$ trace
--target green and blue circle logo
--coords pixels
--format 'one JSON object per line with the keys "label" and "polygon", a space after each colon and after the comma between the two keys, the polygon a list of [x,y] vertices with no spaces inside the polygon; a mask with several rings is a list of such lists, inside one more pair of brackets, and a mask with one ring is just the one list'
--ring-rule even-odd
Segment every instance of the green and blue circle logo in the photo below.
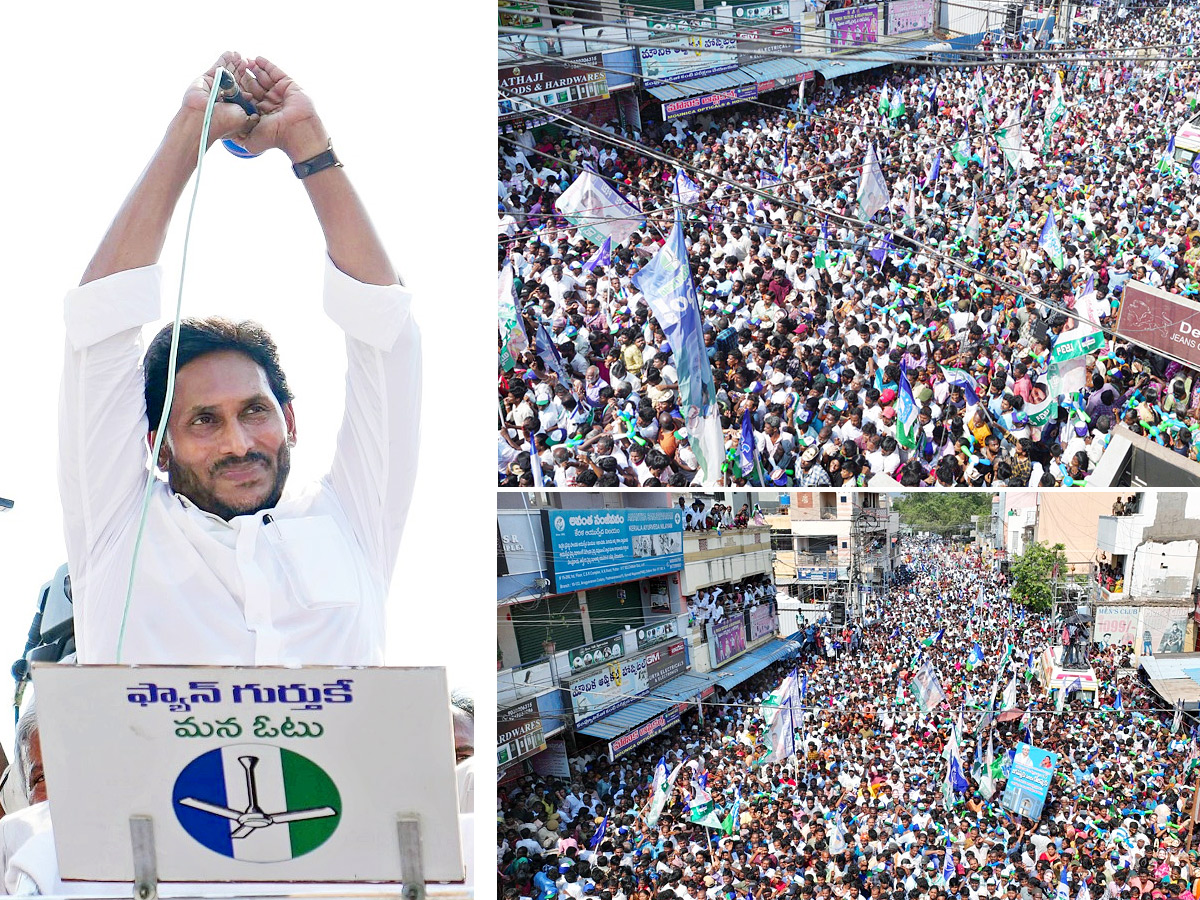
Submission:
{"label": "green and blue circle logo", "polygon": [[335,783],[324,770],[307,758],[288,749],[260,744],[239,744],[211,750],[195,758],[178,774],[173,791],[173,809],[182,828],[207,848],[226,857],[253,862],[281,862],[301,856],[322,845],[337,829],[341,815],[341,799]]}

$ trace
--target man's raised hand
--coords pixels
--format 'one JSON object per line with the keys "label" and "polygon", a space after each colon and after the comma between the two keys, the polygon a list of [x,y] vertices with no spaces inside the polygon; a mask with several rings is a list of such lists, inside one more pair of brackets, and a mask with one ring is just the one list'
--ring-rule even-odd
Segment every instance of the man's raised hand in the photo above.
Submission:
{"label": "man's raised hand", "polygon": [[244,94],[253,101],[259,112],[258,121],[242,143],[250,153],[259,153],[276,147],[284,151],[294,163],[309,159],[325,150],[328,144],[328,137],[311,100],[294,80],[266,58],[260,56],[246,62],[238,75],[239,83]]}
{"label": "man's raised hand", "polygon": [[[247,72],[247,62],[237,53],[226,50],[204,74],[190,84],[184,95],[182,105],[184,109],[202,116],[209,98],[218,67],[224,68],[241,84]],[[214,106],[208,139],[208,146],[223,138],[232,138],[242,143],[245,137],[255,126],[259,117],[247,115],[237,104],[218,102]]]}

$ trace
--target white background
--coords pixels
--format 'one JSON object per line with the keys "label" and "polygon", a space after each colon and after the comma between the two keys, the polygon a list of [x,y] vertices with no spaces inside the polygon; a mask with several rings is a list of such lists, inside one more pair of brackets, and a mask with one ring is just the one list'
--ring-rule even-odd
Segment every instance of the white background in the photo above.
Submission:
{"label": "white background", "polygon": [[[469,687],[480,705],[478,747],[494,746],[493,512],[495,308],[493,247],[495,9],[481,4],[372,3],[174,4],[160,3],[17,4],[5,12],[5,97],[0,158],[0,495],[17,502],[0,520],[0,740],[11,755],[12,721],[6,667],[22,651],[38,588],[65,559],[56,477],[57,400],[63,342],[62,297],[78,280],[117,208],[154,150],[188,85],[226,49],[273,60],[311,94],[346,168],[411,291],[424,337],[425,373],[421,465],[391,597],[388,659],[391,664],[448,665],[450,684]],[[324,243],[306,194],[278,150],[253,160],[236,159],[218,145],[206,157],[188,257],[183,313],[258,319],[274,334],[295,396],[300,442],[294,453],[292,479],[309,480],[325,473],[342,410],[344,353],[340,331],[319,310]],[[164,249],[164,318],[174,308],[189,185]],[[484,748],[479,758],[490,766],[495,755]]]}

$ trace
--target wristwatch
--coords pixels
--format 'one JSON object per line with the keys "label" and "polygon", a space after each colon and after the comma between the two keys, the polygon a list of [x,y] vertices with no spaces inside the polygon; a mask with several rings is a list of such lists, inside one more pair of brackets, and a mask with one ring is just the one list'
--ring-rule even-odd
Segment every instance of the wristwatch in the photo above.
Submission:
{"label": "wristwatch", "polygon": [[329,168],[341,168],[343,164],[337,157],[332,147],[332,143],[330,139],[326,150],[306,160],[296,163],[292,167],[293,171],[297,178],[303,179]]}

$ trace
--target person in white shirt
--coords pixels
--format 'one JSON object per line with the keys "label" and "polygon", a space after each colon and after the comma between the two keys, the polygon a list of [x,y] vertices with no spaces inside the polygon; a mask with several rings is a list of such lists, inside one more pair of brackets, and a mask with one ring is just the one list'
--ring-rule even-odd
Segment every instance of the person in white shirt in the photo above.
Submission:
{"label": "person in white shirt", "polygon": [[[188,89],[158,149],[121,208],[75,289],[66,296],[66,347],[59,434],[60,482],[80,663],[201,664],[382,664],[386,599],[415,478],[421,389],[420,341],[410,302],[309,98],[292,79],[271,62],[227,53]],[[208,140],[235,138],[251,153],[282,149],[296,166],[326,238],[325,310],[347,333],[346,411],[330,473],[319,483],[295,491],[287,484],[298,419],[270,337],[257,324],[189,319],[181,333],[179,363],[157,465],[168,476],[152,482],[144,533],[138,532],[147,478],[147,444],[154,446],[166,392],[169,328],[154,339],[142,370],[139,330],[159,316],[161,273],[157,263],[172,215],[194,167],[204,111],[218,64],[231,73],[260,112],[250,118],[234,103],[216,103]],[[141,543],[131,596],[126,600],[132,556]]]}

